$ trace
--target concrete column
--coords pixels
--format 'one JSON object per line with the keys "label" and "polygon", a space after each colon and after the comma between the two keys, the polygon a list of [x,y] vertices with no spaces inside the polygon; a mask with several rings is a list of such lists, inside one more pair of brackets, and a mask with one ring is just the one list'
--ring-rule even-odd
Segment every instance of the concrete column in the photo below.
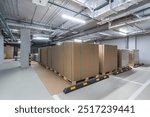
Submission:
{"label": "concrete column", "polygon": [[30,30],[28,29],[21,29],[21,66],[22,68],[26,68],[29,67],[29,57],[31,44],[30,37]]}
{"label": "concrete column", "polygon": [[129,36],[127,36],[127,39],[125,41],[126,45],[125,43],[125,48],[128,49],[129,49]]}
{"label": "concrete column", "polygon": [[2,35],[0,33],[0,64],[2,64],[4,60],[4,39]]}

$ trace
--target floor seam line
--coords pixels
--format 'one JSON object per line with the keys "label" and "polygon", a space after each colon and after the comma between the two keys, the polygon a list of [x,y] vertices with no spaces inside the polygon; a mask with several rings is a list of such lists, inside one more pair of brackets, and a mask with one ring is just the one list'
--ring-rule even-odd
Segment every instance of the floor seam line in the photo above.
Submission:
{"label": "floor seam line", "polygon": [[141,86],[135,93],[128,98],[128,100],[132,100],[136,99],[137,96],[150,84],[150,80],[149,80]]}
{"label": "floor seam line", "polygon": [[135,84],[140,85],[140,86],[144,84],[138,82],[132,81],[129,80],[116,77],[112,77],[119,80],[121,80]]}

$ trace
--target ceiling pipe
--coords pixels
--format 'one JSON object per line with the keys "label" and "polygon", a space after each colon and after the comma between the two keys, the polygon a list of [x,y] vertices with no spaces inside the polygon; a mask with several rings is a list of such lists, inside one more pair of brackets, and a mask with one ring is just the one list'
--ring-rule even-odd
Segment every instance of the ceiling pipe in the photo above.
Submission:
{"label": "ceiling pipe", "polygon": [[150,18],[150,16],[148,16],[146,17],[141,18],[134,20],[128,21],[117,25],[111,26],[110,25],[109,29],[113,29],[121,27],[132,24],[139,22],[146,21],[144,20],[149,20]]}
{"label": "ceiling pipe", "polygon": [[50,32],[54,32],[54,30],[48,28],[35,26],[31,25],[20,24],[18,23],[13,23],[9,22],[8,24],[9,26],[13,26],[21,28],[25,28],[37,30]]}
{"label": "ceiling pipe", "polygon": [[16,40],[11,31],[10,30],[10,29],[4,18],[0,12],[0,20],[3,25],[6,29],[6,30],[10,35],[13,40]]}
{"label": "ceiling pipe", "polygon": [[136,13],[135,14],[136,16],[141,17],[150,15],[150,7],[147,8]]}

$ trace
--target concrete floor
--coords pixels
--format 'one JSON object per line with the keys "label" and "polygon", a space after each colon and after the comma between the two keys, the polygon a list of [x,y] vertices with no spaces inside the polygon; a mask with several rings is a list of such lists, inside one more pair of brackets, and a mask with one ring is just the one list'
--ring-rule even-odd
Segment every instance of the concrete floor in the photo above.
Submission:
{"label": "concrete floor", "polygon": [[40,80],[37,74],[32,68],[26,69],[21,69],[20,67],[20,63],[15,61],[9,60],[11,61],[6,61],[1,65],[0,66],[0,99],[13,99],[11,100],[18,99],[32,99],[43,99],[68,100],[99,100],[103,99],[110,100],[129,100],[127,99],[136,100],[149,100],[150,98],[150,92],[149,94],[150,86],[150,67],[147,66],[143,67],[136,68],[130,71],[121,74],[116,76],[110,76],[110,78],[94,84],[75,91],[68,94],[61,93],[54,95],[49,94],[48,91]]}
{"label": "concrete floor", "polygon": [[0,66],[0,99],[3,100],[35,100],[33,99],[40,100],[53,99],[51,95],[48,92],[44,85],[42,84],[37,75],[32,69],[33,68],[25,69],[21,69],[20,66],[20,62],[17,62],[13,60],[7,60],[1,65]]}

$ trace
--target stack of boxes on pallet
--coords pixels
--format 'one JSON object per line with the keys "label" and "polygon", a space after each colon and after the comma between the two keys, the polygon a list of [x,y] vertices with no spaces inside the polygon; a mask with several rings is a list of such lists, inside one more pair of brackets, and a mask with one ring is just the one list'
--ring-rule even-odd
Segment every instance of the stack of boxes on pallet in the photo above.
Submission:
{"label": "stack of boxes on pallet", "polygon": [[134,67],[134,66],[139,64],[139,50],[131,50],[129,54],[129,65],[133,67]]}
{"label": "stack of boxes on pallet", "polygon": [[107,45],[99,45],[99,63],[100,73],[105,74],[108,72],[116,71],[117,69],[117,46]]}
{"label": "stack of boxes on pallet", "polygon": [[129,50],[119,50],[118,51],[117,46],[107,45],[102,45],[83,43],[67,42],[63,44],[58,46],[54,46],[41,48],[39,52],[40,56],[40,64],[46,67],[47,68],[53,69],[54,71],[58,73],[66,79],[72,82],[80,81],[81,80],[98,75],[99,74],[105,74],[109,72],[117,71],[118,69],[128,67],[129,62],[130,63],[134,64],[139,61],[138,57],[139,59],[138,51],[135,51],[129,52]]}
{"label": "stack of boxes on pallet", "polygon": [[44,47],[40,49],[40,64],[46,67],[47,67],[48,58],[47,54],[48,56],[47,51],[47,47]]}
{"label": "stack of boxes on pallet", "polygon": [[129,50],[122,49],[118,49],[118,67],[119,69],[123,68],[128,67],[129,59]]}
{"label": "stack of boxes on pallet", "polygon": [[4,47],[5,60],[6,59],[13,59],[14,57],[14,47],[8,45]]}

